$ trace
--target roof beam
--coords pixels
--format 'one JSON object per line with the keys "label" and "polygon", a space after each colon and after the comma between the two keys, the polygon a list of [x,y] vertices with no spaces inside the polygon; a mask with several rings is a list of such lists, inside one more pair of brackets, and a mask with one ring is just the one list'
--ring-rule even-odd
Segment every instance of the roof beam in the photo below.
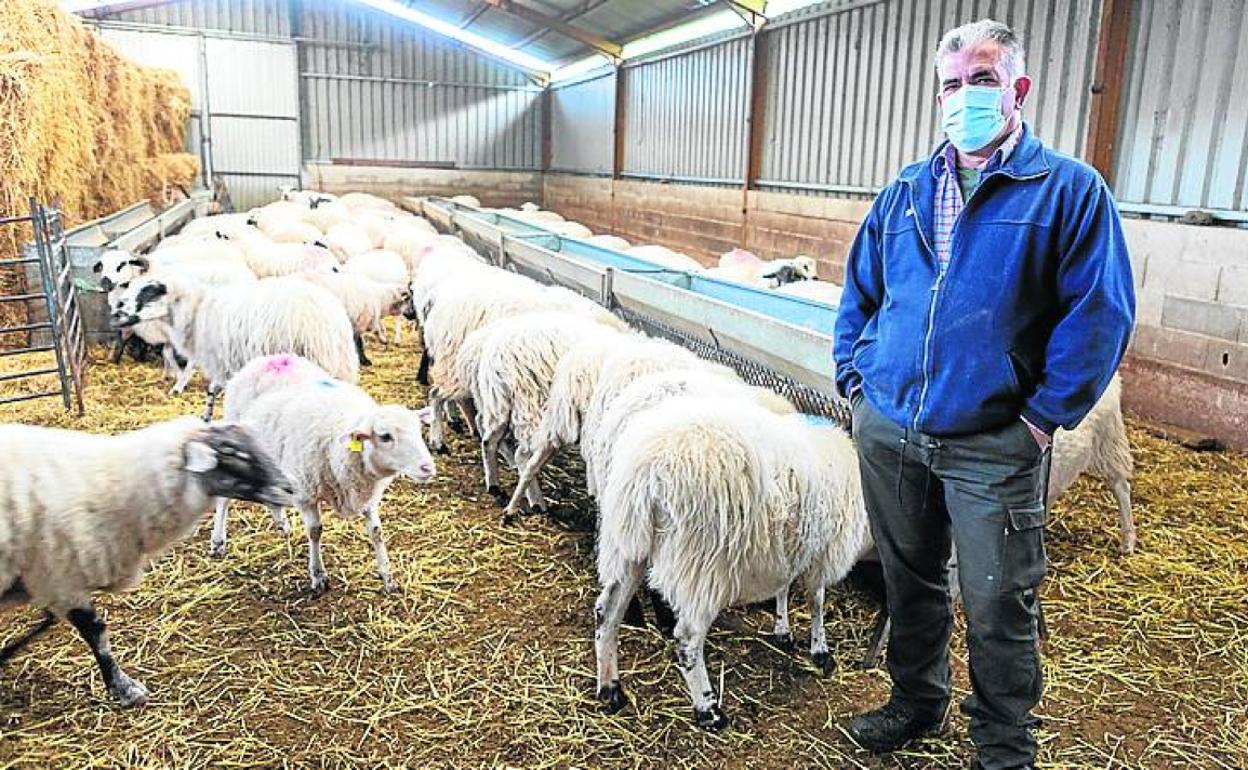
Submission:
{"label": "roof beam", "polygon": [[[610,0],[589,0],[579,8],[560,17],[561,21],[566,23],[573,21],[606,4]],[[549,28],[543,27],[528,35],[516,42],[511,44],[511,48],[524,48],[544,36],[551,31]]]}
{"label": "roof beam", "polygon": [[510,0],[483,0],[489,5],[502,11],[535,24],[542,26],[585,44],[596,51],[617,60],[621,57],[622,48],[620,44],[566,23],[560,19]]}
{"label": "roof beam", "polygon": [[483,1],[458,24],[461,29],[465,29],[472,25],[478,18],[488,10],[489,5]]}

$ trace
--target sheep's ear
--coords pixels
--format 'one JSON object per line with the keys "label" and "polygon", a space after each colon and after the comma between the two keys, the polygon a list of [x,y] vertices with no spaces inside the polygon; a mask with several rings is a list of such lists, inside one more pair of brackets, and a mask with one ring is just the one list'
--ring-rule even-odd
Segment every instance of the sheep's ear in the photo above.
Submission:
{"label": "sheep's ear", "polygon": [[424,426],[431,426],[433,422],[433,417],[434,415],[432,406],[427,406],[415,411]]}
{"label": "sheep's ear", "polygon": [[100,273],[103,269],[103,265],[102,261],[98,261],[93,265],[92,269],[94,273]]}
{"label": "sheep's ear", "polygon": [[142,271],[146,272],[150,267],[150,262],[146,257],[138,256],[140,257],[135,257],[129,260],[127,264],[137,267]]}
{"label": "sheep's ear", "polygon": [[185,452],[186,462],[184,467],[186,471],[194,473],[204,473],[212,470],[217,467],[217,456],[215,451],[206,444],[200,441],[191,441],[186,446]]}

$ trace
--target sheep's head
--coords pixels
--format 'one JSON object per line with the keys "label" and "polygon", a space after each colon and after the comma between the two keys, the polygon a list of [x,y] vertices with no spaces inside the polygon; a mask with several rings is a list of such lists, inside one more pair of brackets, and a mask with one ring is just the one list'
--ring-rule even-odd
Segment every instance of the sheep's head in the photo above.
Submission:
{"label": "sheep's head", "polygon": [[417,412],[398,405],[379,406],[358,416],[351,431],[341,438],[348,452],[360,455],[361,460],[370,471],[382,475],[400,474],[419,482],[431,481],[436,471],[434,461],[423,439],[422,428],[431,422],[432,414],[429,406]]}
{"label": "sheep's head", "polygon": [[813,258],[804,255],[800,255],[793,258],[791,261],[794,273],[800,280],[817,280],[817,263]]}
{"label": "sheep's head", "polygon": [[93,272],[99,276],[101,289],[106,292],[110,292],[116,288],[125,289],[131,281],[149,270],[150,264],[146,257],[136,256],[127,251],[121,250],[110,250],[104,252],[99,259],[93,266]]}
{"label": "sheep's head", "polygon": [[185,471],[195,475],[207,495],[225,497],[276,506],[293,505],[293,486],[252,434],[240,425],[229,423],[216,423],[204,427],[185,445]]}
{"label": "sheep's head", "polygon": [[112,307],[111,323],[115,328],[123,328],[132,326],[146,320],[152,320],[166,317],[169,312],[168,286],[163,282],[149,277],[141,277],[129,283]]}

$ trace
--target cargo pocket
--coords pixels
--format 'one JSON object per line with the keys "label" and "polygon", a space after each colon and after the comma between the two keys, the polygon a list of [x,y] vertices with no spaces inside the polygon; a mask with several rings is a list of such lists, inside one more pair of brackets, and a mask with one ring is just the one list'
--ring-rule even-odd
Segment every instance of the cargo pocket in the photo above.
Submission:
{"label": "cargo pocket", "polygon": [[1041,502],[1022,506],[1009,507],[1002,559],[1002,571],[1001,590],[1009,592],[1026,590],[1037,587],[1047,573],[1047,559],[1044,544],[1044,526],[1046,518],[1046,508]]}

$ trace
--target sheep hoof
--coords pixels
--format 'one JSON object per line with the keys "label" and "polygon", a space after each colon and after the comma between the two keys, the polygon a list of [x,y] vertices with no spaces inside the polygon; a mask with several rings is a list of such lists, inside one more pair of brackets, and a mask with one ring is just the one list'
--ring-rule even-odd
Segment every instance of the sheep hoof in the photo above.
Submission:
{"label": "sheep hoof", "polygon": [[603,707],[605,712],[611,714],[617,713],[630,705],[629,698],[625,693],[620,683],[617,679],[610,684],[602,687],[598,690],[597,697],[604,705]]}
{"label": "sheep hoof", "polygon": [[1120,544],[1118,550],[1119,554],[1125,556],[1133,554],[1136,549],[1136,537],[1132,535],[1123,540]]}
{"label": "sheep hoof", "polygon": [[694,708],[694,715],[698,726],[706,730],[716,732],[721,731],[729,726],[729,720],[718,705],[716,704],[705,710]]}
{"label": "sheep hoof", "polygon": [[402,589],[399,583],[391,576],[386,576],[382,578],[383,586],[383,592],[389,594],[402,594]]}
{"label": "sheep hoof", "polygon": [[122,708],[129,708],[146,704],[148,697],[148,692],[142,683],[129,677],[123,673],[118,673],[116,680],[109,688],[110,693]]}
{"label": "sheep hoof", "polygon": [[323,574],[311,577],[311,592],[313,597],[320,597],[329,591],[329,580],[327,575]]}
{"label": "sheep hoof", "polygon": [[450,454],[449,448],[445,443],[434,446],[429,447],[437,454],[442,455],[446,455]]}
{"label": "sheep hoof", "polygon": [[777,648],[785,652],[792,652],[795,646],[795,640],[792,632],[786,632],[782,633],[777,633],[772,635],[772,644]]}
{"label": "sheep hoof", "polygon": [[498,485],[492,485],[487,488],[487,493],[493,496],[499,505],[506,505],[509,499],[508,497]]}
{"label": "sheep hoof", "polygon": [[448,427],[454,432],[459,435],[467,435],[467,429],[465,423],[459,419],[452,419],[448,421]]}
{"label": "sheep hoof", "polygon": [[500,526],[509,527],[516,525],[518,521],[518,516],[515,511],[510,508],[506,508],[500,518]]}
{"label": "sheep hoof", "polygon": [[836,668],[835,661],[828,651],[812,652],[811,659],[815,666],[820,669],[824,675],[830,674]]}
{"label": "sheep hoof", "polygon": [[226,554],[226,542],[213,540],[210,544],[208,554],[211,558],[218,559],[224,558]]}

